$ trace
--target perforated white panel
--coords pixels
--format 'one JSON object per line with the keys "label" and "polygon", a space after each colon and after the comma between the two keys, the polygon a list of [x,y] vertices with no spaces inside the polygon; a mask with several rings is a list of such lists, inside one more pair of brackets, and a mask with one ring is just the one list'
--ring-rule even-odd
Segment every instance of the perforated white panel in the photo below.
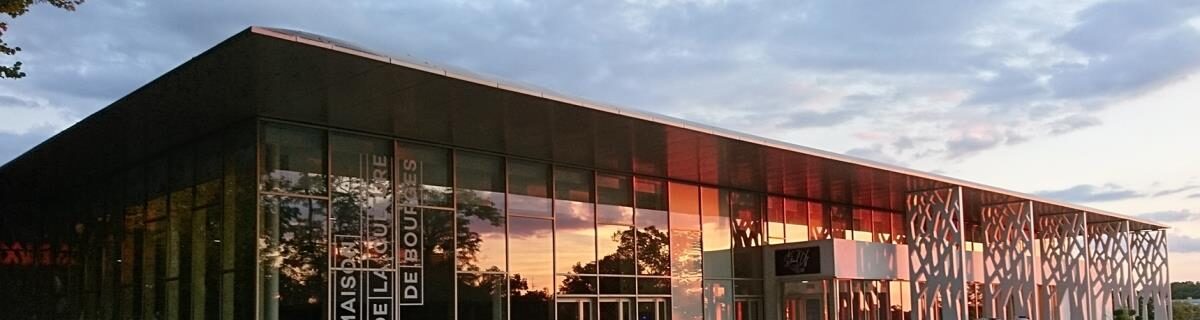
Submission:
{"label": "perforated white panel", "polygon": [[1129,274],[1129,225],[1125,220],[1116,222],[1094,223],[1088,225],[1089,256],[1090,282],[1090,292],[1093,303],[1092,319],[1111,319],[1114,309],[1124,309],[1131,308],[1132,284]]}
{"label": "perforated white panel", "polygon": [[981,211],[985,245],[984,256],[984,272],[986,285],[984,289],[984,315],[990,318],[1013,319],[1019,316],[1033,317],[1033,299],[1035,292],[1033,257],[1034,252],[1033,235],[1034,230],[1032,201],[1017,202],[984,206]]}
{"label": "perforated white panel", "polygon": [[1063,320],[1086,319],[1089,308],[1087,289],[1087,269],[1086,214],[1081,212],[1038,217],[1036,228],[1040,244],[1041,288],[1040,305],[1039,310],[1042,316],[1037,319]]}
{"label": "perforated white panel", "polygon": [[[1139,300],[1138,313],[1145,315],[1153,311],[1155,319],[1173,319],[1171,305],[1172,299],[1169,284],[1170,283],[1167,259],[1166,230],[1144,230],[1132,233],[1131,250],[1134,281],[1134,289]],[[1145,319],[1149,317],[1141,317]]]}
{"label": "perforated white panel", "polygon": [[914,319],[928,319],[961,320],[967,319],[967,307],[963,243],[964,245],[962,193],[960,186],[908,193],[906,199],[909,222],[909,262],[912,285],[913,306],[912,315]]}

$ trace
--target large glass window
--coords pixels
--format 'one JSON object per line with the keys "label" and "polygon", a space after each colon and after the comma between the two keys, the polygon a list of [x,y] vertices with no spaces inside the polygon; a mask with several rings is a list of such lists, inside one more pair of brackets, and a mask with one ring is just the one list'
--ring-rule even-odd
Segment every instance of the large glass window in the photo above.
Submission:
{"label": "large glass window", "polygon": [[633,181],[636,198],[635,224],[638,230],[636,238],[637,242],[638,270],[640,275],[670,275],[670,241],[668,223],[668,214],[666,210],[666,192],[665,183],[660,180],[637,178]]}
{"label": "large glass window", "polygon": [[274,294],[267,294],[268,300],[263,302],[264,318],[271,319],[324,319],[328,311],[324,308],[330,303],[327,299],[328,245],[328,235],[326,205],[324,200],[275,196],[263,196],[262,201],[262,238],[265,245],[262,254],[264,266],[263,282],[264,290]]}
{"label": "large glass window", "polygon": [[808,223],[808,206],[806,201],[795,200],[791,199],[786,199],[784,205],[784,214],[786,222],[786,226],[787,242],[797,242],[808,241],[810,238]]}
{"label": "large glass window", "polygon": [[596,179],[597,201],[597,221],[603,223],[607,223],[629,225],[633,225],[633,201],[632,180],[629,176],[624,176],[604,174],[598,174]]}
{"label": "large glass window", "polygon": [[457,198],[459,219],[466,220],[460,223],[457,247],[458,269],[462,271],[504,272],[506,263],[505,210],[504,178],[502,158],[469,153],[458,153],[456,159],[456,175],[458,182]]}
{"label": "large glass window", "polygon": [[784,215],[784,200],[782,197],[770,196],[767,203],[766,230],[768,244],[777,244],[786,242],[785,222]]}
{"label": "large glass window", "polygon": [[703,244],[703,271],[705,277],[732,277],[732,263],[730,219],[729,214],[728,192],[712,188],[701,188],[701,201]]}
{"label": "large glass window", "polygon": [[325,173],[326,169],[325,133],[321,130],[276,124],[272,123],[263,126],[263,154],[261,158],[263,162],[262,190],[288,193],[317,195],[325,193],[326,185]]}
{"label": "large glass window", "polygon": [[753,193],[732,192],[730,196],[731,208],[731,213],[733,220],[734,270],[734,276],[742,278],[758,278],[762,276],[761,256],[763,212],[763,200],[761,196]]}
{"label": "large glass window", "polygon": [[856,208],[852,210],[852,239],[859,241],[871,242],[874,237],[872,227],[873,217],[872,212],[868,209]]}
{"label": "large glass window", "polygon": [[457,320],[501,320],[508,319],[508,290],[504,274],[493,274],[459,273],[457,284],[458,293],[457,304]]}
{"label": "large glass window", "polygon": [[837,239],[852,239],[851,234],[847,231],[851,229],[851,214],[848,207],[833,205],[825,205],[825,208],[829,213],[831,237]]}
{"label": "large glass window", "polygon": [[828,217],[824,205],[818,202],[808,202],[808,214],[810,230],[810,240],[818,240],[829,239],[831,236],[831,231],[829,230]]}
{"label": "large glass window", "polygon": [[552,251],[552,221],[547,219],[518,217],[511,217],[509,221],[510,263],[510,278],[509,285],[513,317],[517,319],[538,320],[551,319],[551,301],[553,285]]}
{"label": "large glass window", "polygon": [[[397,143],[395,151],[397,159],[398,183],[402,186],[409,183],[420,187],[418,188],[397,188],[397,202],[403,204],[448,208],[452,206],[453,199],[451,179],[451,169],[450,152],[446,149],[406,143]],[[411,173],[415,174],[405,175]]]}
{"label": "large glass window", "polygon": [[551,213],[549,165],[515,160],[510,160],[508,164],[508,176],[509,190],[508,201],[510,214],[529,216],[550,217]]}
{"label": "large glass window", "polygon": [[[597,237],[599,264],[599,273],[606,274],[634,275],[636,270],[635,243],[635,235],[637,230],[633,225],[633,212],[630,179],[623,176],[599,175],[597,179],[597,189],[599,193],[597,209]],[[602,292],[621,293],[633,293],[635,284],[632,278],[605,277],[601,279]]]}
{"label": "large glass window", "polygon": [[671,247],[672,287],[671,294],[673,305],[673,315],[678,319],[702,319],[702,300],[701,247],[701,236],[699,231],[679,230],[672,230],[670,239]]}
{"label": "large glass window", "polygon": [[555,211],[555,234],[556,272],[562,274],[592,274],[596,272],[596,233],[593,207],[591,203],[562,200],[555,200]]}
{"label": "large glass window", "polygon": [[455,271],[455,245],[454,223],[464,221],[456,218],[454,212],[446,210],[423,209],[421,214],[424,228],[422,241],[423,247],[423,262],[424,300],[422,305],[406,306],[401,307],[401,317],[407,319],[453,319],[454,305],[454,289],[456,284]]}

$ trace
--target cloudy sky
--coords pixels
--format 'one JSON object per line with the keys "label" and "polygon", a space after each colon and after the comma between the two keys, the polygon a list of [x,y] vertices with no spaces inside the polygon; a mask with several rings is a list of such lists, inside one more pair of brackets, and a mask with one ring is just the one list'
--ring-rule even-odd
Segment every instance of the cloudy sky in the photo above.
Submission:
{"label": "cloudy sky", "polygon": [[0,162],[8,161],[43,140],[247,26],[256,25],[297,29],[335,37],[395,55],[405,55],[546,88],[566,94],[669,115],[768,137],[1154,219],[1171,224],[1172,271],[1174,280],[1200,280],[1200,268],[1184,267],[1200,263],[1200,152],[1196,122],[1200,113],[1200,2],[1188,0],[1134,1],[755,1],[683,0],[446,2],[386,1],[159,1],[91,0],[72,14],[43,5],[12,21],[3,39],[24,49],[19,56],[30,76],[19,80],[0,80]]}

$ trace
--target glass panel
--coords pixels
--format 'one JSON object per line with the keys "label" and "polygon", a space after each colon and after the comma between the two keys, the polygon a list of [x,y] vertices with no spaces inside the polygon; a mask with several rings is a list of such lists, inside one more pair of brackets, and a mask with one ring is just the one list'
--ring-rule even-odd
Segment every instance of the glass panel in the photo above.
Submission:
{"label": "glass panel", "polygon": [[634,245],[634,234],[635,230],[632,226],[611,225],[599,224],[597,226],[598,238],[597,245],[599,260],[599,274],[614,274],[633,275],[635,268]]}
{"label": "glass panel", "polygon": [[776,244],[785,242],[787,238],[785,233],[784,206],[784,198],[773,196],[769,196],[767,204],[766,228],[767,240],[767,244]]}
{"label": "glass panel", "polygon": [[560,294],[565,294],[569,295],[576,294],[588,294],[593,295],[597,293],[597,276],[575,275],[562,275],[556,276],[558,288],[557,291]]}
{"label": "glass panel", "polygon": [[699,190],[697,186],[671,182],[669,186],[671,221],[671,228],[675,230],[700,230],[700,222],[699,215],[700,211]]}
{"label": "glass panel", "polygon": [[760,278],[762,274],[761,252],[763,201],[758,194],[734,192],[730,194],[731,212],[733,220],[734,270],[734,276],[741,278]]}
{"label": "glass panel", "polygon": [[600,204],[597,207],[597,223],[617,224],[630,226],[633,225],[633,213],[634,211],[632,207]]}
{"label": "glass panel", "polygon": [[588,170],[575,169],[560,167],[556,167],[554,172],[555,199],[583,202],[592,202],[592,191],[594,186],[592,182],[593,173]]}
{"label": "glass panel", "polygon": [[566,299],[558,302],[557,320],[589,320],[593,319],[596,311],[593,304],[593,301],[589,299]]}
{"label": "glass panel", "polygon": [[593,207],[591,203],[556,200],[555,244],[556,260],[556,273],[595,273],[596,245],[596,233],[593,215]]}
{"label": "glass panel", "polygon": [[810,229],[810,240],[819,240],[828,239],[831,237],[826,213],[822,204],[817,202],[808,202],[808,214]]}
{"label": "glass panel", "polygon": [[457,320],[500,320],[507,319],[507,297],[507,289],[505,283],[505,276],[501,274],[476,274],[464,273],[458,275],[458,297]]}
{"label": "glass panel", "polygon": [[797,200],[787,199],[784,205],[784,212],[786,223],[787,242],[800,242],[809,240],[808,219],[807,211],[808,207],[806,202]]}
{"label": "glass panel", "polygon": [[881,243],[893,243],[893,238],[890,224],[890,220],[891,213],[883,211],[874,211],[872,214],[872,228],[874,231],[873,241]]}
{"label": "glass panel", "polygon": [[668,215],[666,211],[643,209],[636,209],[635,214],[635,222],[638,229],[637,235],[638,275],[670,275],[670,241],[668,231]]}
{"label": "glass panel", "polygon": [[454,213],[450,211],[427,209],[422,209],[422,215],[424,231],[423,243],[424,275],[424,304],[419,306],[402,306],[400,312],[403,318],[410,319],[453,319],[455,274],[454,269],[454,247],[455,238],[452,222],[457,221],[461,224],[466,222],[460,219],[455,219]]}
{"label": "glass panel", "polygon": [[455,165],[456,171],[457,187],[461,189],[498,192],[504,192],[504,175],[502,158],[493,156],[463,152],[458,152]]}
{"label": "glass panel", "polygon": [[728,277],[732,276],[731,232],[727,191],[719,191],[713,188],[701,188],[703,245],[703,272],[706,277]]}
{"label": "glass panel", "polygon": [[704,308],[705,319],[716,320],[723,320],[732,319],[732,313],[733,293],[731,281],[727,280],[706,280],[704,283]]}
{"label": "glass panel", "polygon": [[458,269],[466,271],[505,271],[506,248],[505,235],[505,195],[502,191],[504,184],[500,158],[466,153],[459,153],[457,165],[458,193],[458,219],[466,220],[459,223],[457,249]]}
{"label": "glass panel", "polygon": [[828,205],[824,207],[829,213],[831,237],[837,239],[851,239],[848,230],[850,227],[850,212],[849,208],[841,206],[830,206]]}
{"label": "glass panel", "polygon": [[511,160],[508,167],[509,173],[508,181],[509,185],[509,212],[514,214],[530,216],[551,217],[549,193],[549,165],[522,161]]}
{"label": "glass panel", "polygon": [[600,277],[599,282],[600,294],[635,294],[635,290],[636,282],[634,277]]}
{"label": "glass panel", "polygon": [[597,174],[596,180],[597,194],[597,202],[601,204],[607,204],[619,206],[633,206],[632,189],[631,178],[627,176],[614,175],[608,174]]}
{"label": "glass panel", "polygon": [[325,193],[327,181],[325,177],[326,167],[325,134],[322,130],[284,125],[272,123],[268,123],[263,126],[262,169],[263,167],[262,190],[315,195]]}
{"label": "glass panel", "polygon": [[681,319],[696,320],[703,319],[703,292],[701,278],[672,278],[672,288],[671,293],[673,319]]}
{"label": "glass panel", "polygon": [[872,223],[872,214],[870,210],[866,209],[857,208],[852,210],[852,239],[859,241],[863,241],[867,242],[872,241],[873,237],[871,225]]}
{"label": "glass panel", "polygon": [[890,214],[892,232],[893,236],[893,242],[896,244],[907,244],[907,224],[905,220],[905,215],[901,213]]}
{"label": "glass panel", "polygon": [[509,219],[510,263],[511,277],[509,281],[514,318],[523,319],[549,319],[551,315],[551,296],[553,287],[552,228],[552,221],[547,219],[513,217]]}
{"label": "glass panel", "polygon": [[638,295],[661,294],[671,294],[671,278],[660,278],[638,277]]}
{"label": "glass panel", "polygon": [[638,304],[638,320],[664,320],[671,319],[671,310],[668,299],[663,298],[661,299],[655,299],[651,300],[643,299],[639,299]]}
{"label": "glass panel", "polygon": [[[398,167],[402,173],[414,171],[418,173],[414,176],[400,175],[400,183],[413,183],[420,185],[419,195],[400,193],[398,197],[400,203],[411,203],[416,202],[421,205],[437,207],[452,207],[453,198],[451,181],[450,158],[449,151],[445,149],[413,144],[396,143],[396,152]],[[398,192],[411,189],[401,187]]]}
{"label": "glass panel", "polygon": [[665,184],[663,181],[644,178],[634,178],[634,187],[636,198],[636,207],[640,209],[663,210],[667,210],[667,206]]}
{"label": "glass panel", "polygon": [[325,308],[328,304],[326,287],[328,267],[328,236],[326,207],[324,201],[300,198],[264,196],[262,202],[261,240],[267,246],[260,251],[264,260],[263,283],[264,294],[263,309],[265,319],[324,319],[327,312]]}

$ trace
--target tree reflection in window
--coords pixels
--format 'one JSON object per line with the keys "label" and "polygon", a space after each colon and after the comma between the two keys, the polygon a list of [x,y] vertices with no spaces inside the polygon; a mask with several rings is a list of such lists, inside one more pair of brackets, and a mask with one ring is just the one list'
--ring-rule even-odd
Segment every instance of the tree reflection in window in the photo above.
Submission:
{"label": "tree reflection in window", "polygon": [[[619,243],[615,251],[600,258],[601,274],[623,274],[619,266],[629,265],[633,263],[635,252],[649,252],[654,254],[643,255],[639,267],[642,275],[664,275],[669,273],[670,267],[670,257],[666,254],[657,254],[668,252],[670,238],[665,230],[652,226],[641,229],[626,229],[608,236]],[[585,289],[594,290],[595,282],[595,277],[576,275],[596,268],[595,262],[587,264],[576,264],[571,267],[572,271],[576,274],[565,276],[559,285],[559,292],[573,292]]]}
{"label": "tree reflection in window", "polygon": [[278,290],[276,295],[279,317],[290,319],[306,319],[324,313],[323,309],[326,304],[326,285],[328,246],[326,235],[326,206],[324,201],[310,199],[287,197],[264,196],[262,200],[263,212],[263,234],[260,243],[264,247],[260,250],[263,264],[268,271],[263,275],[265,283],[277,283]]}

